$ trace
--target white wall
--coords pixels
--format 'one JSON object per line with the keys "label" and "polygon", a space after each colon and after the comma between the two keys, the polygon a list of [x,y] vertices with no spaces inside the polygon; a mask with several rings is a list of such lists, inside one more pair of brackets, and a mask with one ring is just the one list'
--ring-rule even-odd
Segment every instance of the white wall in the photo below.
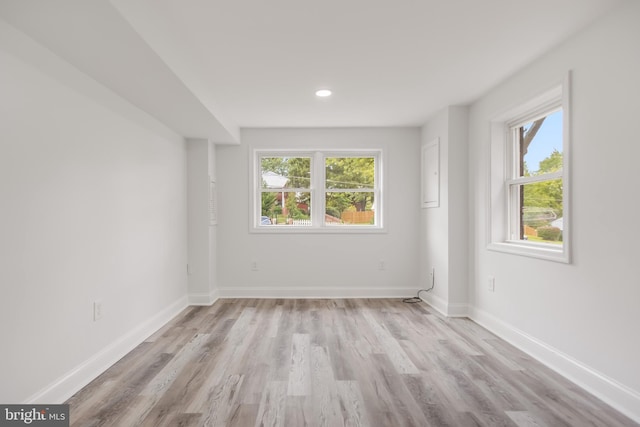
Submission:
{"label": "white wall", "polygon": [[[422,146],[427,145],[437,138],[439,142],[440,188],[440,206],[422,209],[421,216],[420,261],[420,277],[425,289],[429,289],[434,284],[433,289],[419,295],[444,314],[451,316],[467,315],[468,267],[468,180],[467,165],[468,145],[467,134],[468,112],[466,107],[457,106],[445,108],[429,119],[422,129]],[[433,268],[435,275],[432,283],[431,273]]]}
{"label": "white wall", "polygon": [[[306,296],[350,296],[414,295],[419,285],[418,280],[420,130],[416,128],[370,128],[366,129],[243,129],[241,146],[217,146],[217,175],[219,192],[218,261],[218,283],[221,295]],[[342,148],[383,149],[386,180],[386,204],[385,221],[389,232],[382,234],[258,234],[249,232],[250,170],[250,148],[300,148],[323,149]],[[257,261],[259,271],[251,271],[251,261]],[[379,260],[385,260],[385,271],[378,270]]]}
{"label": "white wall", "polygon": [[[132,107],[122,108],[122,115],[113,94],[108,108],[61,83],[42,70],[10,54],[11,44],[20,38],[5,38],[0,45],[0,333],[2,340],[0,360],[0,402],[10,403],[30,401],[52,403],[62,400],[120,357],[186,305],[186,154],[184,140],[164,128],[162,137],[146,125],[154,121],[147,116],[145,125],[130,120]],[[34,48],[31,58],[47,66],[51,54]],[[92,302],[102,300],[104,317],[94,323]],[[106,92],[87,79],[82,83],[88,92]],[[63,77],[64,67],[57,67]],[[151,128],[162,128],[157,122]]]}
{"label": "white wall", "polygon": [[[208,226],[209,244],[209,303],[214,303],[218,296],[217,271],[217,253],[218,249],[217,240],[217,232],[218,228],[216,219],[215,224]],[[209,150],[208,163],[208,174],[210,179],[217,183],[217,172],[216,168],[217,146],[212,141],[208,141]],[[215,209],[217,210],[218,203],[216,195],[214,195],[215,201]]]}
{"label": "white wall", "polygon": [[449,221],[448,225],[449,233],[449,298],[450,314],[468,314],[468,290],[469,286],[468,277],[469,231],[468,178],[468,108],[461,106],[449,107],[448,150],[449,164],[450,162],[448,183],[449,191]]}
{"label": "white wall", "polygon": [[[640,148],[638,132],[640,57],[638,48],[640,39],[640,3],[631,0],[594,25],[533,63],[486,95],[470,107],[470,184],[473,246],[471,300],[474,318],[537,356],[640,421],[640,336],[637,329],[640,324],[640,268],[637,235],[639,205],[638,198],[638,163]],[[559,82],[569,69],[573,72],[571,165],[572,201],[572,263],[565,264],[488,251],[487,233],[490,120],[496,115]],[[488,275],[496,276],[495,293],[488,292],[486,284]]]}
{"label": "white wall", "polygon": [[438,207],[426,208],[421,210],[420,267],[420,277],[425,289],[431,288],[431,270],[435,269],[435,287],[427,294],[421,292],[421,296],[440,311],[444,313],[448,312],[449,292],[449,230],[448,226],[449,202],[448,182],[449,178],[448,144],[449,136],[448,128],[449,120],[449,109],[445,108],[432,117],[422,128],[422,147],[439,138],[439,172],[440,198]]}
{"label": "white wall", "polygon": [[215,181],[215,145],[206,139],[187,139],[188,195],[188,259],[189,269],[188,286],[189,302],[193,305],[211,305],[217,297],[215,260],[216,256],[216,238],[217,224],[211,226],[209,201],[210,181]]}

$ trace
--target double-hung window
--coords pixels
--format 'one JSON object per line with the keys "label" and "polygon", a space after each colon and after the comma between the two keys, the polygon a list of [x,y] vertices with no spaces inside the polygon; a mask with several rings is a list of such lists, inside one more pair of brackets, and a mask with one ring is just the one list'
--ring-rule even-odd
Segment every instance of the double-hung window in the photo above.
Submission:
{"label": "double-hung window", "polygon": [[544,116],[510,126],[510,147],[513,155],[508,164],[511,175],[506,179],[509,213],[509,241],[531,241],[562,245],[563,195],[562,109],[558,107]]}
{"label": "double-hung window", "polygon": [[569,262],[568,240],[570,223],[568,219],[568,155],[569,141],[568,77],[564,83],[501,116],[492,122],[491,163],[490,238],[489,249],[564,262]]}
{"label": "double-hung window", "polygon": [[254,187],[251,220],[251,229],[258,232],[351,231],[382,231],[382,158],[380,150],[318,151],[253,150],[253,181]]}

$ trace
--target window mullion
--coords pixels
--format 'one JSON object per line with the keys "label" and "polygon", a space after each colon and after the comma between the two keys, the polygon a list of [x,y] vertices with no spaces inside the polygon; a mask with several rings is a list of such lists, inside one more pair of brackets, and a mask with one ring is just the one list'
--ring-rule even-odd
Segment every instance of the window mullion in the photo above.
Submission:
{"label": "window mullion", "polygon": [[372,193],[376,191],[377,190],[373,187],[369,188],[361,188],[355,189],[347,188],[343,188],[326,189],[324,190],[328,193],[351,193],[349,192],[358,193]]}
{"label": "window mullion", "polygon": [[325,173],[324,164],[324,155],[320,152],[314,152],[311,173],[311,190],[313,203],[311,213],[312,223],[314,227],[324,227],[323,213],[326,211],[325,205],[324,188]]}

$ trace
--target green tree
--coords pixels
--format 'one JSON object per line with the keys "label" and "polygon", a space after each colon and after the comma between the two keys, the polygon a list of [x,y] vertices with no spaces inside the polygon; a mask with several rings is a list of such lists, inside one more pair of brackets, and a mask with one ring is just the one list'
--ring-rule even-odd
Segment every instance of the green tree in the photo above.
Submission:
{"label": "green tree", "polygon": [[541,161],[539,165],[539,170],[538,174],[555,172],[563,169],[563,158],[562,154],[557,149],[553,149],[555,150],[546,158]]}
{"label": "green tree", "polygon": [[[561,179],[556,179],[526,185],[523,191],[525,222],[532,226],[541,225],[545,225],[544,223],[563,216],[563,199],[562,201],[563,188]],[[555,149],[549,156],[540,162],[539,170],[533,175],[539,175],[558,171],[562,169],[563,161],[562,153]],[[551,211],[555,215],[548,215]]]}
{"label": "green tree", "polygon": [[285,157],[262,157],[261,160],[261,165],[262,173],[269,172],[273,172],[279,175],[286,176],[287,174],[287,162]]}
{"label": "green tree", "polygon": [[287,210],[287,216],[293,218],[300,218],[302,215],[302,211],[298,208],[298,204],[300,201],[294,192],[287,192],[285,200],[285,206]]}
{"label": "green tree", "polygon": [[327,158],[325,166],[326,168],[326,174],[327,188],[336,189],[354,189],[373,188],[375,167],[374,158],[370,157],[347,157],[343,158]]}
{"label": "green tree", "polygon": [[268,192],[263,192],[261,195],[262,198],[261,203],[261,211],[263,216],[267,216],[272,217],[273,215],[273,210],[277,200],[277,196],[276,193]]}
{"label": "green tree", "polygon": [[[375,159],[372,157],[343,157],[341,158],[327,158],[325,163],[326,179],[326,185],[327,189],[342,189],[346,190],[363,189],[373,189],[375,176]],[[352,207],[359,211],[370,209],[373,202],[373,192],[360,192],[346,191],[344,192],[330,192],[327,196],[327,210],[343,212],[345,210]]]}
{"label": "green tree", "polygon": [[[308,157],[297,157],[293,158],[289,158],[287,162],[287,176],[289,179],[287,187],[292,188],[302,188],[306,189],[311,187],[311,159]],[[310,192],[302,192],[295,194],[296,203],[310,204]],[[295,211],[300,211],[296,204]]]}
{"label": "green tree", "polygon": [[327,193],[326,209],[326,213],[333,216],[340,218],[342,212],[348,208],[353,205],[353,200],[345,193]]}
{"label": "green tree", "polygon": [[307,157],[296,157],[287,159],[287,177],[289,178],[288,187],[293,188],[310,188],[310,165],[311,159]]}

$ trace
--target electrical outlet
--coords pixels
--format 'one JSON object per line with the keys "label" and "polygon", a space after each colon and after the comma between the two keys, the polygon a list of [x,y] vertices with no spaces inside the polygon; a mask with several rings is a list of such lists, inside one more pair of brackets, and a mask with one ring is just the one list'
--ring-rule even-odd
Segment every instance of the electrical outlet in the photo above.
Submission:
{"label": "electrical outlet", "polygon": [[252,261],[251,264],[251,270],[254,271],[258,271],[258,265],[257,261]]}
{"label": "electrical outlet", "polygon": [[384,260],[380,260],[378,263],[378,270],[385,270],[385,262]]}
{"label": "electrical outlet", "polygon": [[102,301],[94,301],[93,306],[93,320],[96,321],[102,318],[103,316],[103,306]]}
{"label": "electrical outlet", "polygon": [[493,276],[489,276],[488,281],[488,289],[490,292],[494,292],[495,290],[495,277]]}

